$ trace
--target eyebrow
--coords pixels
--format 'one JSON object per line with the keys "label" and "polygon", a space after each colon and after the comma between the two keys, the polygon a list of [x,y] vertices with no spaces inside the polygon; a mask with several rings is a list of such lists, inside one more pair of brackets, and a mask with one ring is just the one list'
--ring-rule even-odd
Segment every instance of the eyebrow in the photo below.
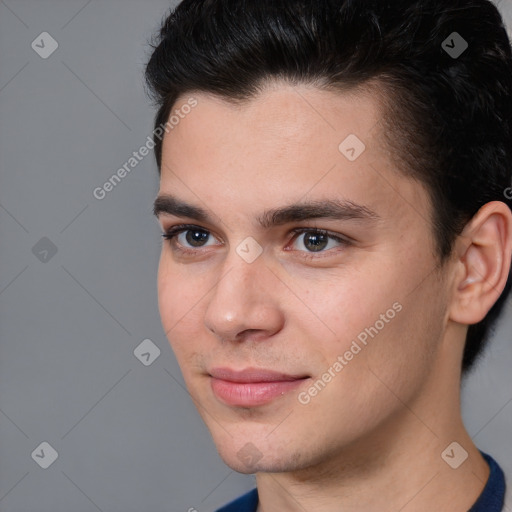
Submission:
{"label": "eyebrow", "polygon": [[[321,218],[339,220],[355,220],[374,221],[382,218],[376,212],[367,207],[348,200],[326,199],[313,201],[301,202],[265,211],[256,219],[262,228],[268,228],[311,219]],[[206,210],[198,206],[187,203],[169,194],[161,194],[154,200],[153,213],[158,219],[162,213],[179,217],[190,218],[200,222],[214,223]]]}

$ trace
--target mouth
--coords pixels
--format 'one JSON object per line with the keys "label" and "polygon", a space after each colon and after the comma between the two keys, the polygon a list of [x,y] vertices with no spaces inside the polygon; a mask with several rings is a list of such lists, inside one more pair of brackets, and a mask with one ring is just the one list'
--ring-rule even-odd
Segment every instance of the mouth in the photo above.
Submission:
{"label": "mouth", "polygon": [[265,404],[285,395],[303,384],[310,377],[306,375],[292,375],[268,370],[249,368],[239,371],[226,368],[214,368],[209,373],[211,380],[211,388],[216,398],[226,405],[244,407],[253,407]]}

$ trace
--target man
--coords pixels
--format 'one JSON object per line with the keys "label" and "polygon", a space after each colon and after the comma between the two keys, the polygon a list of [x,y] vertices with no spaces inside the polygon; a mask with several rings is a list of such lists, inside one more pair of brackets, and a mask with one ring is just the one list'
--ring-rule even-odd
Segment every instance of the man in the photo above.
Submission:
{"label": "man", "polygon": [[509,292],[512,245],[512,216],[509,194],[512,166],[512,53],[502,20],[493,4],[484,0],[424,0],[391,2],[355,0],[185,0],[165,19],[145,74],[158,106],[155,124],[155,147],[161,186],[153,208],[165,235],[157,279],[161,319],[191,395],[226,465],[241,473],[256,473],[257,488],[220,510],[225,511],[338,511],[491,512],[504,510],[505,480],[497,460],[478,450],[461,422],[459,382],[478,357]]}

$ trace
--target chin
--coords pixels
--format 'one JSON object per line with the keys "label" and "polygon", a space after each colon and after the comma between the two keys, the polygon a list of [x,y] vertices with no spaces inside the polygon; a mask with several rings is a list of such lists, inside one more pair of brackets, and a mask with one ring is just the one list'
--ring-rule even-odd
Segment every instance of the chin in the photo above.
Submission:
{"label": "chin", "polygon": [[240,460],[237,453],[224,454],[220,452],[219,453],[225,464],[233,470],[241,474],[270,473],[288,472],[297,468],[288,461],[284,460],[278,460],[273,455],[270,461],[265,454],[260,460]]}
{"label": "chin", "polygon": [[217,442],[218,440],[214,438],[218,453],[226,465],[235,471],[244,474],[253,474],[259,472],[275,473],[293,471],[306,467],[307,463],[304,459],[304,450],[296,450],[292,447],[283,443],[283,439],[277,438],[270,440],[264,435],[260,437],[256,436],[233,436],[233,438],[224,438],[224,442]]}

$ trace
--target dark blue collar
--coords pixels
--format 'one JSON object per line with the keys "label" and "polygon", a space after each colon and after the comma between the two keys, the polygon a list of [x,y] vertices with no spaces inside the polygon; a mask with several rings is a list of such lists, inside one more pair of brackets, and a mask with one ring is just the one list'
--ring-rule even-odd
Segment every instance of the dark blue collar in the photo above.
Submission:
{"label": "dark blue collar", "polygon": [[221,508],[215,512],[256,512],[258,504],[258,497],[257,488],[254,489],[243,495]]}
{"label": "dark blue collar", "polygon": [[[503,508],[506,487],[504,474],[501,468],[493,458],[482,452],[482,455],[489,465],[490,469],[490,474],[487,483],[478,499],[468,512],[502,512]],[[243,495],[237,499],[216,511],[217,512],[256,512],[258,504],[258,497],[257,488],[256,488]]]}
{"label": "dark blue collar", "polygon": [[482,455],[489,465],[490,469],[490,474],[487,483],[478,499],[468,512],[501,512],[503,508],[506,487],[504,474],[502,470],[495,460],[481,451]]}

